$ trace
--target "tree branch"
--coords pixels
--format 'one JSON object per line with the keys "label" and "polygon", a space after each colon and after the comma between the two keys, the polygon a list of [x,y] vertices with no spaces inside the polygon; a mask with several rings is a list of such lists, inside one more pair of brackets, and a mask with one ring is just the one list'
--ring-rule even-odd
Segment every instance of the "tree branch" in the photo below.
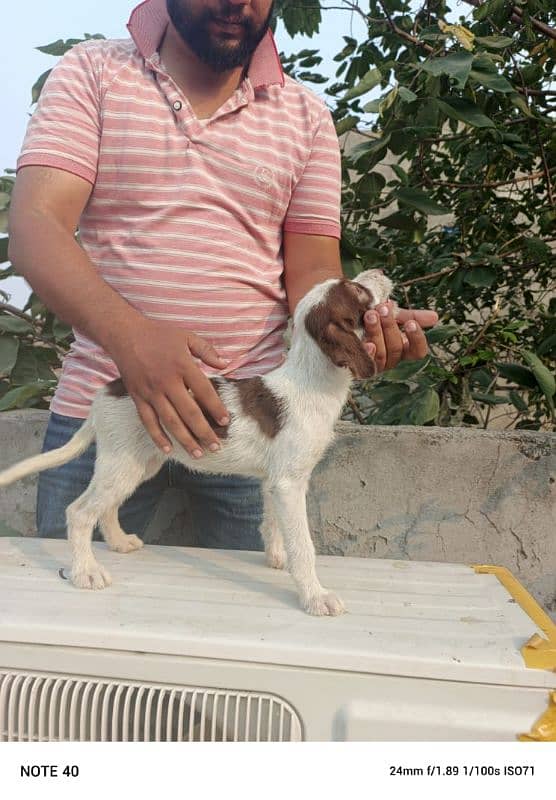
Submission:
{"label": "tree branch", "polygon": [[[552,39],[556,39],[556,30],[533,17],[529,17],[533,26],[540,32],[544,33]],[[519,24],[523,24],[522,12],[520,8],[516,6],[512,6],[511,11],[511,20]],[[464,0],[464,2],[478,8],[484,4],[483,0]]]}

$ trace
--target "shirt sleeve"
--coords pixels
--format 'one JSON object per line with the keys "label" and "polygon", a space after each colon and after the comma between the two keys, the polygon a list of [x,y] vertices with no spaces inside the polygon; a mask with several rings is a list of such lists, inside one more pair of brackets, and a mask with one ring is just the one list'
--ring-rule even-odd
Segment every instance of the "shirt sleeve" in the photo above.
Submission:
{"label": "shirt sleeve", "polygon": [[310,157],[300,178],[293,192],[283,227],[284,231],[330,236],[340,239],[341,233],[340,217],[341,197],[341,159],[338,139],[330,112],[325,106],[314,137]]}
{"label": "shirt sleeve", "polygon": [[94,48],[89,45],[78,44],[66,53],[51,72],[43,88],[35,111],[30,120],[17,164],[17,169],[27,166],[48,166],[68,171],[94,184],[96,178],[101,127],[99,74],[94,62]]}

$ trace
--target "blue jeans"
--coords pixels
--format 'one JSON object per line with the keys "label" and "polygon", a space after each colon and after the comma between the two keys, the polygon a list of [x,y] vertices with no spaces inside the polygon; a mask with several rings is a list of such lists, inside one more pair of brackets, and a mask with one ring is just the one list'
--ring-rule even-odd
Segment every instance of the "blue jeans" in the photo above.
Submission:
{"label": "blue jeans", "polygon": [[[180,513],[180,524],[157,538],[150,537],[150,543],[220,548],[262,550],[262,541],[259,531],[262,518],[263,505],[260,481],[237,476],[214,476],[191,472],[179,463],[169,461],[165,463],[157,475],[140,485],[119,510],[120,523],[125,533],[133,533],[143,538],[147,528],[156,511],[163,492],[169,488],[177,488],[184,497],[184,516]],[[37,528],[40,537],[66,538],[65,509],[87,488],[93,473],[96,451],[94,444],[79,457],[60,467],[45,471],[39,475],[37,506]],[[60,447],[69,441],[82,424],[83,420],[51,413],[42,452]],[[101,538],[97,529],[95,539]]]}

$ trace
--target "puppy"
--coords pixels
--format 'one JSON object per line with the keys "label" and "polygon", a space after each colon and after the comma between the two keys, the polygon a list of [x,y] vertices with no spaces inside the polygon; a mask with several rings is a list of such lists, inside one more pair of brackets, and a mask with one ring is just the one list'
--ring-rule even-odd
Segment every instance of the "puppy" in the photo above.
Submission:
{"label": "puppy", "polygon": [[97,522],[110,549],[125,554],[142,547],[142,541],[132,533],[125,533],[118,522],[118,509],[140,484],[155,475],[169,457],[194,471],[216,474],[234,474],[261,479],[264,505],[261,529],[268,566],[280,569],[287,566],[296,585],[302,608],[312,615],[337,615],[345,611],[340,597],[320,585],[315,568],[315,554],[307,522],[306,493],[312,471],[333,438],[333,429],[346,400],[352,379],[371,379],[376,367],[362,345],[364,312],[389,298],[392,282],[378,270],[367,270],[354,280],[330,279],[313,287],[299,302],[294,315],[290,350],[282,365],[262,377],[235,380],[219,377],[211,379],[232,419],[226,431],[220,432],[223,447],[215,453],[209,452],[201,460],[193,459],[172,436],[174,451],[168,456],[158,450],[146,431],[120,379],[97,392],[85,423],[65,446],[24,461],[0,474],[0,487],[24,477],[65,463],[78,456],[96,439],[97,455],[94,474],[86,491],[66,509],[67,529],[72,552],[71,578],[76,587],[101,590],[112,582],[108,572],[95,558],[92,548],[92,533]]}

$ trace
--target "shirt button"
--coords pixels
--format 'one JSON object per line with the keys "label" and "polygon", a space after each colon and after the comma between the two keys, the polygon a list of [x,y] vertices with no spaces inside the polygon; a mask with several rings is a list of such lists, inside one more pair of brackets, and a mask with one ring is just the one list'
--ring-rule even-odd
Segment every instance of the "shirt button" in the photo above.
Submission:
{"label": "shirt button", "polygon": [[182,108],[182,102],[178,100],[173,103],[173,107],[175,111],[180,111]]}

